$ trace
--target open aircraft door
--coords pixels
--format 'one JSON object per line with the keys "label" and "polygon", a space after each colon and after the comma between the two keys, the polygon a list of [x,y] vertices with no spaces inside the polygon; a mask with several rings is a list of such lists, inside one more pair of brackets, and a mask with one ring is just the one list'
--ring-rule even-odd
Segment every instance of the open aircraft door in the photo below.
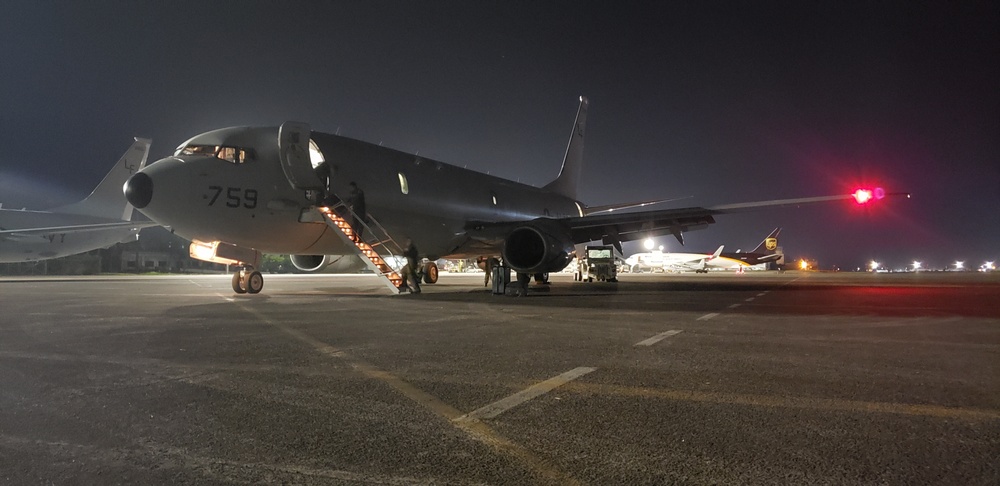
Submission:
{"label": "open aircraft door", "polygon": [[290,184],[293,188],[305,190],[320,190],[325,188],[325,184],[316,174],[311,162],[309,147],[311,132],[310,127],[307,123],[287,121],[280,126],[278,136],[279,159],[283,170]]}

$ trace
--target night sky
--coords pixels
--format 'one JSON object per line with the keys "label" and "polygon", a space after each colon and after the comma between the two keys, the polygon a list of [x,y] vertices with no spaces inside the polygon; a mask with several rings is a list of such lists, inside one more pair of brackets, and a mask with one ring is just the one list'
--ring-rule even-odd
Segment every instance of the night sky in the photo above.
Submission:
{"label": "night sky", "polygon": [[[751,249],[775,226],[784,227],[781,243],[789,257],[816,258],[822,267],[855,268],[874,258],[900,268],[915,259],[936,268],[961,259],[973,266],[1000,257],[1000,12],[997,2],[832,2],[823,6],[807,2],[657,2],[653,4],[622,2],[59,2],[6,0],[0,6],[0,200],[7,207],[43,207],[84,197],[137,135],[153,138],[152,160],[168,155],[185,139],[206,130],[235,125],[277,125],[286,120],[308,121],[315,130],[330,131],[534,185],[543,185],[557,174],[580,94],[590,98],[581,200],[592,205],[671,197],[691,197],[668,206],[695,206],[852,192],[862,182],[913,193],[913,199],[891,201],[863,210],[848,203],[720,216],[711,228],[687,234],[686,250]],[[669,236],[656,241],[672,252],[682,248]]]}

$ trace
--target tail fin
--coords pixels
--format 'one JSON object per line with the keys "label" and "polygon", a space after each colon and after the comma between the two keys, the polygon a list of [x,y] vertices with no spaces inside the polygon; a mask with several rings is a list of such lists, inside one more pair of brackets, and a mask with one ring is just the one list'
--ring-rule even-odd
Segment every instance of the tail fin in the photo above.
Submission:
{"label": "tail fin", "polygon": [[718,248],[709,259],[710,260],[714,259],[719,257],[723,251],[724,247],[724,245],[720,245]]}
{"label": "tail fin", "polygon": [[544,189],[571,199],[576,199],[578,185],[582,163],[587,109],[589,102],[586,97],[580,96],[580,103],[570,138],[568,143],[561,170],[557,178],[545,186]]}
{"label": "tail fin", "polygon": [[772,254],[776,251],[778,244],[778,236],[782,228],[778,227],[773,230],[751,253],[761,253]]}
{"label": "tail fin", "polygon": [[129,177],[145,165],[152,140],[135,137],[135,141],[88,197],[78,202],[54,209],[52,211],[65,213],[130,221],[133,213],[133,206],[125,200],[122,188]]}

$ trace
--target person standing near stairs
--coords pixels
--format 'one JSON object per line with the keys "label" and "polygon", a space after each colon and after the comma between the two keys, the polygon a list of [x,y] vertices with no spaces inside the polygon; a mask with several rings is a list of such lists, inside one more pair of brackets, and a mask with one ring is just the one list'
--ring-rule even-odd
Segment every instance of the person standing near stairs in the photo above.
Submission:
{"label": "person standing near stairs", "polygon": [[[400,292],[409,291],[413,293],[420,293],[421,291],[416,270],[419,263],[419,253],[415,245],[411,239],[407,238],[404,243],[405,246],[403,255],[406,259],[407,263],[401,270],[401,276],[402,280],[399,288]],[[408,281],[412,281],[412,289],[408,285]]]}
{"label": "person standing near stairs", "polygon": [[364,193],[353,180],[349,183],[350,191],[347,202],[353,214],[351,226],[359,241],[360,241],[363,233],[363,227],[362,222],[367,220],[365,197]]}

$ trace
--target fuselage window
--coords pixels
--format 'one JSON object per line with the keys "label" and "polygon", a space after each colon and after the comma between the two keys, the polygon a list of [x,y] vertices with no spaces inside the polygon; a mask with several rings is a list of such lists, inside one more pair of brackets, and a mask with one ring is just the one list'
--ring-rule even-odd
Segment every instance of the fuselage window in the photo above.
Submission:
{"label": "fuselage window", "polygon": [[405,195],[409,193],[408,181],[405,175],[401,171],[398,175],[400,186],[401,193]]}
{"label": "fuselage window", "polygon": [[498,202],[497,200],[497,196],[495,192],[491,191],[492,203],[495,207],[496,206]]}
{"label": "fuselage window", "polygon": [[241,164],[252,158],[252,151],[250,150],[237,147],[225,146],[192,145],[178,149],[175,155],[208,155],[236,164]]}
{"label": "fuselage window", "polygon": [[315,170],[321,163],[325,162],[325,158],[322,152],[317,145],[314,140],[310,139],[309,144],[309,149],[311,165]]}

